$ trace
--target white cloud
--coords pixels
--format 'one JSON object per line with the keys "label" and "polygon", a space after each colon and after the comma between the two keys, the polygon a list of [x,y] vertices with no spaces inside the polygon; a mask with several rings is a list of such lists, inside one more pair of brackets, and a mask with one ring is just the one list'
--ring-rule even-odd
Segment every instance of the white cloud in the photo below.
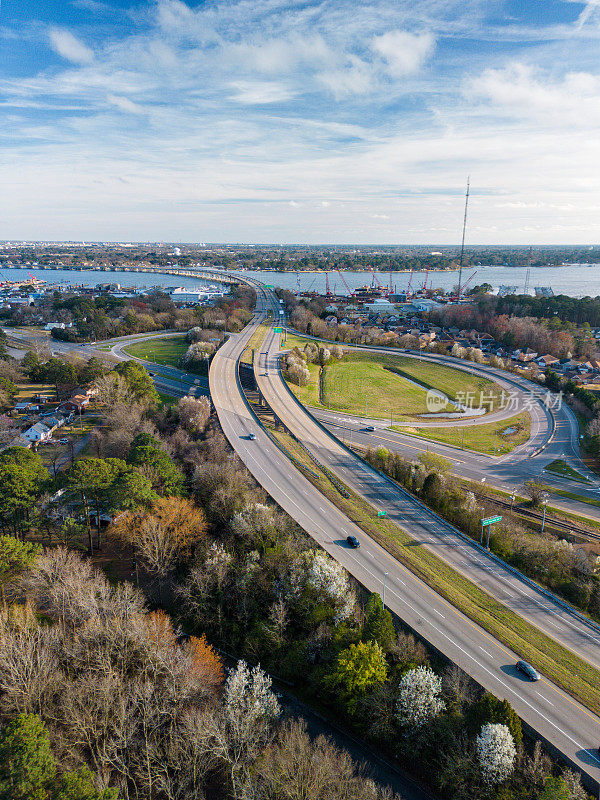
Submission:
{"label": "white cloud", "polygon": [[107,96],[108,103],[109,102],[120,110],[128,113],[137,114],[144,114],[144,108],[138,104],[124,97],[113,95],[112,94]]}
{"label": "white cloud", "polygon": [[317,75],[317,80],[339,100],[352,95],[365,95],[373,90],[373,70],[368,64],[356,57],[352,57],[347,67],[326,71]]}
{"label": "white cloud", "polygon": [[295,93],[281,84],[273,82],[245,81],[239,81],[230,84],[237,92],[230,98],[236,102],[247,105],[262,105],[276,103],[283,103],[293,98]]}
{"label": "white cloud", "polygon": [[435,40],[431,33],[413,34],[399,30],[387,32],[372,39],[372,49],[380,55],[386,64],[390,74],[397,78],[416,72],[423,64],[433,51],[435,46]]}
{"label": "white cloud", "polygon": [[63,58],[76,64],[90,64],[94,59],[94,52],[67,30],[58,28],[51,28],[48,34],[51,45],[55,52]]}
{"label": "white cloud", "polygon": [[467,85],[467,92],[488,102],[503,112],[521,117],[535,117],[546,126],[550,124],[569,125],[586,125],[593,121],[600,121],[600,76],[585,72],[569,72],[561,79],[550,78],[530,65],[519,63],[512,63],[506,68],[485,70],[482,75],[470,81]]}
{"label": "white cloud", "polygon": [[588,22],[597,15],[600,8],[600,0],[588,0],[584,3],[584,7],[578,19],[577,24],[580,29]]}

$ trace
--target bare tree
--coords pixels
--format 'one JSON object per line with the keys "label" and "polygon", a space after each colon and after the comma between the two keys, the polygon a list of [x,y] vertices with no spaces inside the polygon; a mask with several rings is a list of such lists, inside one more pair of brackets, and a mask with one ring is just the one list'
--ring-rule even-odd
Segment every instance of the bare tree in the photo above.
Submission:
{"label": "bare tree", "polygon": [[121,514],[109,529],[109,534],[123,542],[133,546],[149,571],[163,577],[192,550],[205,535],[206,521],[203,512],[187,499],[174,497],[167,497],[156,500],[149,511],[134,511]]}

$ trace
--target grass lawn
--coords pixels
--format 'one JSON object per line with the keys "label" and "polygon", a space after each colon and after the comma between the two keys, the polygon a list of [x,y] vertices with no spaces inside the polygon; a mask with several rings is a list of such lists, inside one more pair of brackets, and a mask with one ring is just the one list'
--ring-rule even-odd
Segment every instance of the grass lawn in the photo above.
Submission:
{"label": "grass lawn", "polygon": [[545,471],[551,472],[564,477],[584,483],[589,484],[589,481],[582,475],[571,467],[562,459],[558,459],[545,466]]}
{"label": "grass lawn", "polygon": [[[401,563],[456,608],[509,648],[531,663],[550,679],[593,711],[600,712],[600,673],[592,666],[542,632],[473,583],[431,551],[415,545],[415,541],[408,532],[387,519],[375,517],[375,508],[349,490],[349,499],[343,498],[324,476],[315,479],[308,476],[309,480],[336,506]],[[300,459],[299,449],[293,439],[286,434],[281,434],[279,438],[294,456]]]}
{"label": "grass lawn", "polygon": [[51,398],[51,402],[56,399],[56,392],[55,385],[51,383],[26,383],[17,383],[18,391],[16,402],[23,402],[31,400],[35,395],[40,394],[46,395]]}
{"label": "grass lawn", "polygon": [[266,334],[270,327],[264,324],[261,324],[254,333],[249,341],[247,346],[240,359],[241,362],[250,365],[252,361],[251,349],[254,348],[255,352],[259,349]]}
{"label": "grass lawn", "polygon": [[[528,440],[530,436],[531,419],[528,413],[524,412],[499,423],[485,423],[477,425],[458,427],[437,427],[425,428],[392,426],[396,430],[421,438],[492,455],[496,444],[496,455],[501,455],[510,452],[518,445],[522,444]],[[515,431],[502,436],[502,431],[515,427]],[[526,418],[523,426],[523,417]]]}
{"label": "grass lawn", "polygon": [[[347,355],[340,361],[330,361],[326,369],[324,385],[324,407],[342,412],[365,415],[365,397],[367,401],[366,416],[378,418],[410,418],[415,415],[427,413],[426,398],[427,389],[438,389],[452,399],[462,400],[456,393],[464,392],[462,398],[473,397],[473,407],[479,407],[480,401],[491,410],[500,408],[501,388],[493,382],[451,367],[413,360],[400,355],[364,353],[358,350],[346,349]],[[311,381],[307,387],[292,387],[300,400],[307,405],[318,405],[318,386],[314,386],[319,370],[311,370]],[[287,350],[297,346],[302,349],[309,340],[290,333],[281,346]],[[454,407],[450,404],[447,408],[450,412]]]}
{"label": "grass lawn", "polygon": [[544,485],[544,490],[556,495],[566,497],[570,499],[576,500],[589,505],[600,507],[600,501],[595,500],[575,493],[553,487],[548,485]]}
{"label": "grass lawn", "polygon": [[150,341],[144,341],[133,343],[122,349],[133,356],[156,363],[166,364],[178,367],[180,360],[186,351],[189,345],[184,335],[165,338],[157,337]]}

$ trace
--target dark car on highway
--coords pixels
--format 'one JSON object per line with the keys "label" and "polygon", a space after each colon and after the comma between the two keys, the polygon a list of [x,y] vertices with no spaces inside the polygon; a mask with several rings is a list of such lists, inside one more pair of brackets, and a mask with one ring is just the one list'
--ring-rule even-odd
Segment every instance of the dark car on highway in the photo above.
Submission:
{"label": "dark car on highway", "polygon": [[373,432],[375,431],[375,427],[373,426],[366,426],[364,429],[365,432]]}
{"label": "dark car on highway", "polygon": [[358,548],[360,547],[360,543],[358,539],[354,536],[347,536],[346,541],[349,546],[353,548]]}
{"label": "dark car on highway", "polygon": [[521,660],[517,662],[516,666],[518,670],[532,681],[536,681],[540,680],[540,676],[538,672],[528,663]]}

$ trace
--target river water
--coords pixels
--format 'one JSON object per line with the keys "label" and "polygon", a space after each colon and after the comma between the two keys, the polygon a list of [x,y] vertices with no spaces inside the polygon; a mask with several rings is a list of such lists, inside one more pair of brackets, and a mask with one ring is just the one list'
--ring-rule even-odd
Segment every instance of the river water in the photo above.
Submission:
{"label": "river water", "polygon": [[[202,281],[198,279],[156,274],[127,272],[5,269],[1,274],[1,279],[14,281],[27,279],[29,273],[52,284],[95,286],[100,283],[119,283],[123,287],[149,288],[154,287],[163,288],[177,286],[194,287],[203,285]],[[551,287],[555,294],[566,294],[577,297],[600,295],[600,265],[588,264],[575,264],[557,267],[532,268],[529,285],[529,294],[533,293],[534,287]],[[501,285],[516,286],[519,293],[523,291],[526,275],[526,268],[490,267],[478,267],[469,286],[488,282],[495,288]],[[292,272],[284,273],[261,271],[243,271],[236,274],[255,278],[265,283],[295,291],[297,287],[297,275]],[[304,273],[300,272],[300,291],[312,290],[324,294],[326,287],[326,273]],[[428,287],[451,289],[458,283],[458,271],[429,272]],[[343,272],[344,279],[351,289],[372,284],[371,272]],[[339,274],[334,271],[329,273],[330,290],[338,294],[348,294]],[[392,273],[392,286],[399,291],[408,287],[411,273]],[[412,277],[411,289],[416,290],[424,286],[425,272],[415,272]],[[389,286],[389,273],[376,273],[383,285]],[[475,269],[463,270],[463,284],[474,273]]]}

